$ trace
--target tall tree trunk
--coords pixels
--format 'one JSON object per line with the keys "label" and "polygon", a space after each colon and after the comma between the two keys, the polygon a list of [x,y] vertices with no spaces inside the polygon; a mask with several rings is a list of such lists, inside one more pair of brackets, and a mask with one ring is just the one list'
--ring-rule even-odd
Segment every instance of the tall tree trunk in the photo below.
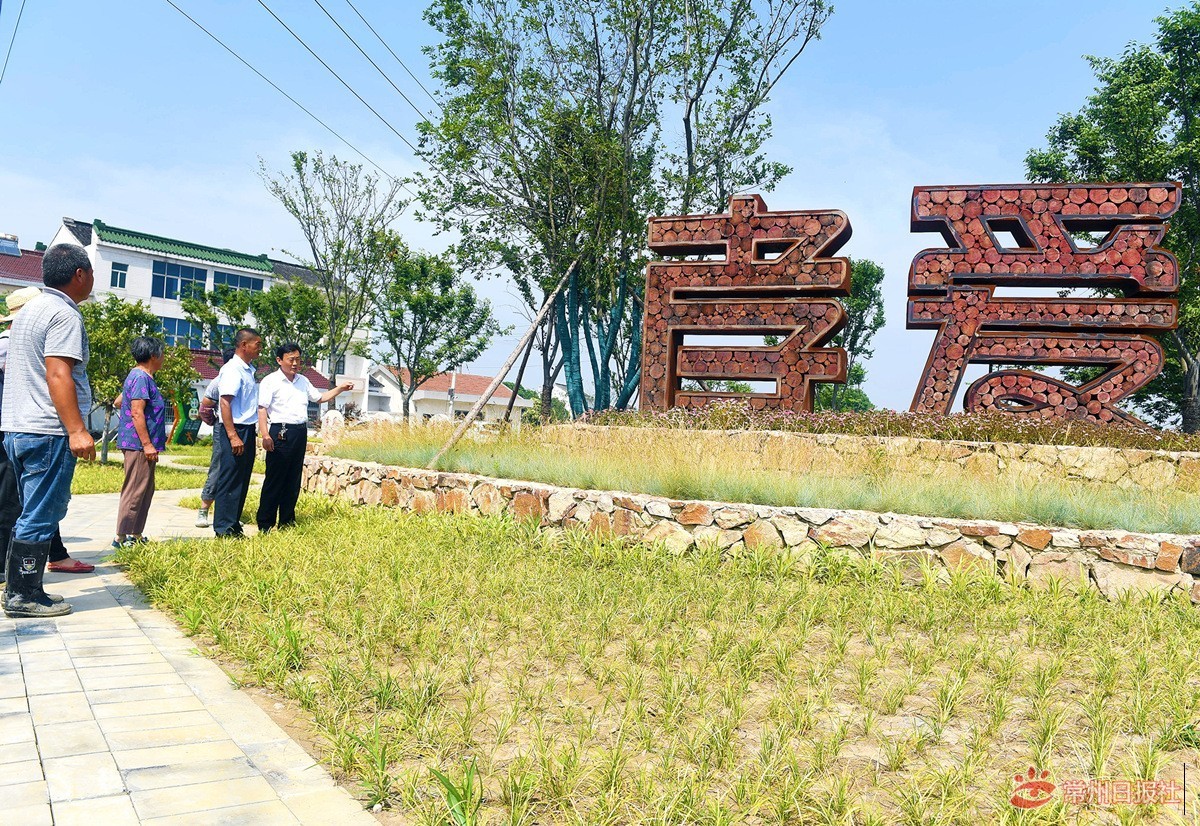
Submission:
{"label": "tall tree trunk", "polygon": [[1195,433],[1200,432],[1200,360],[1194,359],[1188,362],[1188,367],[1184,376],[1184,395],[1181,415],[1183,433]]}
{"label": "tall tree trunk", "polygon": [[640,383],[641,373],[642,341],[642,312],[640,303],[634,301],[632,308],[633,315],[632,336],[625,381],[614,403],[615,410],[623,410],[627,408]]}
{"label": "tall tree trunk", "polygon": [[553,410],[552,405],[553,393],[556,379],[561,369],[561,359],[555,364],[560,343],[554,333],[556,321],[551,314],[546,320],[546,336],[544,340],[544,348],[541,353],[541,357],[543,364],[542,375],[540,419],[542,424],[546,424],[550,422]]}
{"label": "tall tree trunk", "polygon": [[523,356],[506,409],[503,419],[504,422],[510,422],[512,411],[519,393],[525,370],[531,353],[534,347],[535,339],[531,338]]}
{"label": "tall tree trunk", "polygon": [[108,451],[111,435],[110,424],[112,413],[112,408],[106,405],[102,439],[101,442],[101,451],[100,464],[108,464]]}
{"label": "tall tree trunk", "polygon": [[564,300],[558,304],[557,321],[558,334],[563,353],[563,366],[572,416],[577,417],[583,414],[586,409],[586,396],[583,390],[581,356],[579,342],[581,327],[579,315],[579,298],[578,279],[572,271],[565,293]]}

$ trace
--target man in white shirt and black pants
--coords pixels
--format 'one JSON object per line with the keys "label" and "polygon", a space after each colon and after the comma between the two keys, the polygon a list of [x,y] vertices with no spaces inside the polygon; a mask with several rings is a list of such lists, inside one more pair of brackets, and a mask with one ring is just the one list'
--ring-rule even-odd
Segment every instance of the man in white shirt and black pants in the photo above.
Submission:
{"label": "man in white shirt and black pants", "polygon": [[275,356],[279,369],[262,380],[258,393],[258,418],[266,459],[266,470],[256,521],[260,532],[294,524],[296,503],[299,495],[306,449],[309,402],[328,402],[344,391],[353,389],[353,382],[344,382],[321,395],[302,373],[303,363],[301,348],[293,341],[276,347]]}
{"label": "man in white shirt and black pants", "polygon": [[216,536],[242,536],[241,512],[244,507],[255,457],[255,425],[257,421],[257,387],[253,362],[260,355],[262,343],[259,333],[251,328],[241,328],[235,333],[235,355],[222,366],[217,378],[217,385],[220,398],[220,422],[214,430],[213,443],[214,452],[219,452],[218,464],[219,470],[215,493],[215,514],[213,525]]}

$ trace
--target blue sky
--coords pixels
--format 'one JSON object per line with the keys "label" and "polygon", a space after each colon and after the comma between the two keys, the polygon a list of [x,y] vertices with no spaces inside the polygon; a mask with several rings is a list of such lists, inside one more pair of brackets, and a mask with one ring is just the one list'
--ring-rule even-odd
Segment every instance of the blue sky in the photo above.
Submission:
{"label": "blue sky", "polygon": [[[904,329],[905,281],[912,255],[935,241],[908,231],[909,199],[913,185],[1021,181],[1025,151],[1039,144],[1059,113],[1076,110],[1095,84],[1083,54],[1115,56],[1130,42],[1151,40],[1157,14],[1182,4],[1126,0],[1010,0],[1006,2],[841,0],[822,37],[795,64],[769,105],[776,131],[768,151],[795,170],[766,200],[777,209],[839,208],[849,214],[855,233],[843,254],[874,259],[886,268],[887,325],[875,339],[876,356],[868,363],[868,394],[881,406],[907,409],[933,334]],[[27,2],[0,92],[0,231],[18,234],[24,247],[50,238],[64,215],[255,253],[303,252],[299,231],[257,179],[258,158],[279,169],[292,149],[323,149],[351,159],[354,153],[218,46],[163,0],[33,0]],[[258,3],[228,0],[174,0],[177,4],[391,173],[400,177],[415,169],[411,150],[321,67]],[[272,0],[269,5],[406,137],[415,141],[415,113],[357,52],[313,2]],[[422,3],[355,0],[355,5],[417,76],[430,86],[421,48],[436,37],[420,18]],[[364,27],[344,0],[321,0],[419,107],[429,100]],[[481,285],[506,323],[519,324],[518,301],[500,281]],[[416,246],[437,251],[446,243],[427,227],[403,216],[397,227]],[[13,33],[21,0],[0,0],[0,60]],[[517,333],[496,343],[473,367],[481,373],[499,367]]]}

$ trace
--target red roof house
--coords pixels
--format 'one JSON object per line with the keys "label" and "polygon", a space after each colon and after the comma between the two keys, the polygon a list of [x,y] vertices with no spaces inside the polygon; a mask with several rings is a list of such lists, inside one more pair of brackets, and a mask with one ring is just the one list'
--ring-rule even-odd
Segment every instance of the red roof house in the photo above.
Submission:
{"label": "red roof house", "polygon": [[7,252],[0,252],[0,292],[6,294],[20,288],[31,286],[42,287],[42,252],[21,249],[18,256]]}

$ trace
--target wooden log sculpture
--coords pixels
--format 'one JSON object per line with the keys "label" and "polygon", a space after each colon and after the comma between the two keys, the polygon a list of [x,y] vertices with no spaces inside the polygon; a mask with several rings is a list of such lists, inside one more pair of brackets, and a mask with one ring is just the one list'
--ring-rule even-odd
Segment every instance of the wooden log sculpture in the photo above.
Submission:
{"label": "wooden log sculpture", "polygon": [[[1079,387],[1030,370],[1002,369],[976,380],[964,394],[966,411],[1002,411],[1023,417],[1142,423],[1115,404],[1157,376],[1163,365],[1163,347],[1148,333],[1173,330],[1178,323],[1178,266],[1172,254],[1156,248],[1166,231],[1166,219],[1179,208],[1181,188],[1179,183],[1123,184],[1034,184],[915,187],[910,228],[915,232],[941,232],[949,249],[928,249],[917,254],[910,269],[907,327],[938,330],[912,405],[914,412],[949,413],[968,363],[1053,366],[1092,365],[1108,369]],[[1096,298],[996,297],[997,287],[1105,288],[1121,296]],[[1095,246],[1085,247],[1075,240],[1079,233],[1104,234]],[[1009,233],[1016,247],[1005,247],[996,233]]]}
{"label": "wooden log sculpture", "polygon": [[[753,407],[811,411],[814,382],[846,382],[846,355],[843,349],[823,346],[845,325],[845,312],[837,298],[849,295],[850,265],[847,258],[829,258],[851,237],[848,216],[836,210],[770,212],[760,195],[732,197],[728,214],[650,218],[648,247],[661,255],[681,258],[652,262],[647,267],[641,388],[641,408],[661,411],[674,407],[698,407],[719,398],[747,398]],[[746,394],[682,390],[684,381],[775,381],[775,392]],[[723,336],[773,335],[783,338],[777,346],[702,346],[684,343],[686,335]]]}

